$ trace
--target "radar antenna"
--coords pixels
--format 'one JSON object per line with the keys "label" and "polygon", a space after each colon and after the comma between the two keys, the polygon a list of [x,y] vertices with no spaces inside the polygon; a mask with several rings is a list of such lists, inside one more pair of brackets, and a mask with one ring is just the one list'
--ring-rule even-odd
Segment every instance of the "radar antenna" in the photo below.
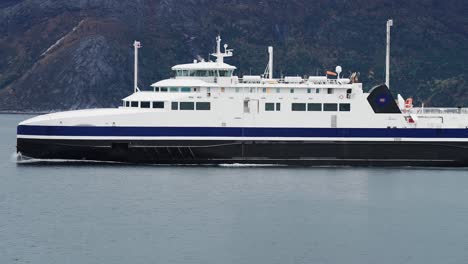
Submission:
{"label": "radar antenna", "polygon": [[221,37],[218,35],[216,39],[217,45],[216,49],[216,53],[210,54],[213,56],[217,58],[216,61],[218,63],[224,63],[224,58],[227,57],[232,57],[233,55],[233,49],[228,49],[228,45],[226,44],[224,44],[224,52],[221,52]]}

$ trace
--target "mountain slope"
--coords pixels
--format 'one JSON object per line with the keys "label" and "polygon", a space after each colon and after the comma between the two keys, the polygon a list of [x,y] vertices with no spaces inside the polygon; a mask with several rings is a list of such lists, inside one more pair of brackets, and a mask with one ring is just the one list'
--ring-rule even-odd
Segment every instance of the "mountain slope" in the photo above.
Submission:
{"label": "mountain slope", "polygon": [[359,71],[366,89],[384,81],[385,39],[385,21],[391,17],[395,20],[392,35],[392,55],[391,88],[393,92],[414,97],[418,103],[423,102],[427,105],[468,105],[467,81],[468,33],[467,3],[457,0],[441,1],[357,1],[337,0],[333,1],[277,0],[264,1],[242,0],[229,1],[187,0],[145,0],[133,1],[99,0],[92,1],[38,0],[7,0],[0,5],[0,109],[6,111],[48,111],[96,107],[119,106],[121,98],[132,92],[133,39],[141,40],[143,45],[140,55],[140,87],[146,87],[152,82],[171,76],[170,67],[175,64],[189,62],[196,58],[207,58],[207,54],[213,50],[215,36],[220,32],[224,41],[235,49],[235,56],[227,62],[239,67],[238,74],[262,73],[267,60],[266,47],[272,44],[275,48],[275,75],[317,74],[341,64],[345,71]]}

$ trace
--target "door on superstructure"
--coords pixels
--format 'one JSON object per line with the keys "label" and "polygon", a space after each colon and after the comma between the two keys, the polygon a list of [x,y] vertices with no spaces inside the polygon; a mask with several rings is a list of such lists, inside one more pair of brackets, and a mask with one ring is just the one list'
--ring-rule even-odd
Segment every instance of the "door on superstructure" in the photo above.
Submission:
{"label": "door on superstructure", "polygon": [[337,128],[337,115],[331,115],[331,121],[330,119],[331,123],[331,128]]}
{"label": "door on superstructure", "polygon": [[243,110],[244,108],[244,113],[249,114],[255,114],[259,112],[259,100],[257,99],[245,99],[244,101]]}

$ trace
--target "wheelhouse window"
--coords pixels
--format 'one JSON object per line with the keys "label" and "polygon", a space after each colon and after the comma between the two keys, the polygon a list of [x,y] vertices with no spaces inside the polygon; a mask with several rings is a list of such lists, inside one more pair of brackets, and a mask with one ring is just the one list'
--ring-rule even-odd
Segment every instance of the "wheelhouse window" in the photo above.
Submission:
{"label": "wheelhouse window", "polygon": [[150,108],[151,104],[151,103],[147,101],[143,101],[139,104],[141,104],[141,108]]}
{"label": "wheelhouse window", "polygon": [[322,104],[320,103],[308,103],[307,106],[307,110],[310,111],[322,111]]}
{"label": "wheelhouse window", "polygon": [[194,108],[194,102],[180,102],[180,110],[194,110],[195,106]]}
{"label": "wheelhouse window", "polygon": [[179,91],[184,92],[191,92],[191,88],[187,87],[183,87],[179,89],[181,90]]}
{"label": "wheelhouse window", "polygon": [[131,107],[135,107],[138,108],[139,106],[139,102],[135,101],[133,101],[130,103]]}
{"label": "wheelhouse window", "polygon": [[168,88],[166,87],[161,87],[161,92],[168,92]]}
{"label": "wheelhouse window", "polygon": [[156,101],[154,102],[153,103],[153,108],[162,109],[164,108],[164,102],[162,101]]}
{"label": "wheelhouse window", "polygon": [[331,103],[325,103],[324,106],[324,111],[337,111],[338,109],[338,108],[337,104]]}
{"label": "wheelhouse window", "polygon": [[160,90],[160,88],[158,87],[154,87],[154,92],[159,92]]}
{"label": "wheelhouse window", "polygon": [[233,72],[232,70],[219,70],[218,73],[219,73],[219,77],[231,77]]}
{"label": "wheelhouse window", "polygon": [[349,103],[344,103],[346,104],[340,104],[339,107],[339,111],[349,112],[351,109],[351,108]]}
{"label": "wheelhouse window", "polygon": [[125,101],[125,107],[130,107],[130,102],[129,101]]}
{"label": "wheelhouse window", "polygon": [[171,109],[174,110],[178,110],[179,109],[178,104],[178,102],[172,102],[171,105]]}
{"label": "wheelhouse window", "polygon": [[179,88],[177,87],[171,87],[170,90],[170,92],[179,92]]}
{"label": "wheelhouse window", "polygon": [[304,103],[292,103],[292,111],[306,111],[306,104]]}
{"label": "wheelhouse window", "polygon": [[176,76],[189,76],[189,71],[187,70],[177,70],[176,72]]}
{"label": "wheelhouse window", "polygon": [[197,102],[196,105],[196,110],[210,110],[211,106],[210,107],[210,102]]}

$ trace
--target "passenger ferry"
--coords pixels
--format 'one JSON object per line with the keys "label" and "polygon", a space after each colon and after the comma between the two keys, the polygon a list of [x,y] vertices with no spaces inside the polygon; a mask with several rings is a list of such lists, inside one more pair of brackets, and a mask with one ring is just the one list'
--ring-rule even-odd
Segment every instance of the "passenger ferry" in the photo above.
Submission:
{"label": "passenger ferry", "polygon": [[172,67],[175,77],[155,82],[148,91],[139,90],[137,83],[139,42],[134,42],[135,56],[135,74],[134,93],[124,99],[120,107],[113,109],[96,109],[61,112],[38,116],[22,122],[17,127],[17,152],[24,158],[105,161],[157,164],[235,164],[329,165],[392,166],[468,166],[468,108],[437,108],[413,107],[411,98],[404,100],[400,95],[395,99],[389,91],[388,82],[364,92],[356,72],[347,78],[342,77],[340,65],[322,76],[289,76],[278,78],[273,77],[273,47],[268,48],[269,62],[263,75],[245,75],[241,78],[235,75],[236,67],[226,63],[225,59],[233,55],[233,50],[226,45],[222,48],[219,36],[216,51],[213,55],[216,61],[197,61]]}

